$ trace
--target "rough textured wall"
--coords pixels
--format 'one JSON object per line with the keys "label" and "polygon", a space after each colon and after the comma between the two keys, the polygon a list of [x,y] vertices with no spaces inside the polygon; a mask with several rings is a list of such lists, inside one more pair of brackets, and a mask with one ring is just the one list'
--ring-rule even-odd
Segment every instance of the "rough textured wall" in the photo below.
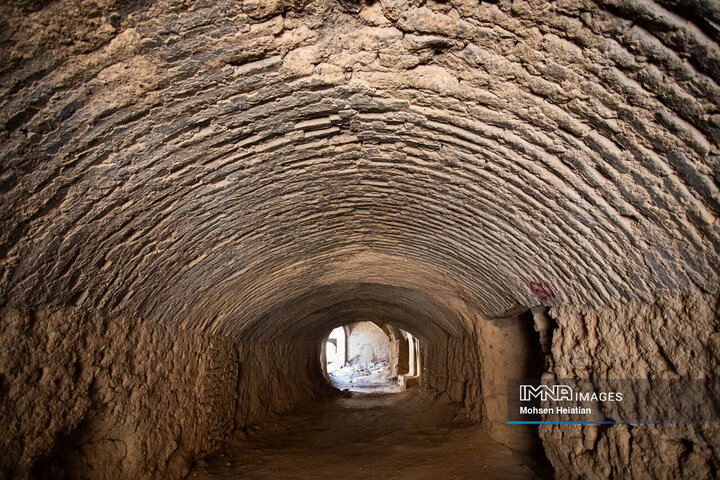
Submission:
{"label": "rough textured wall", "polygon": [[237,345],[240,362],[240,369],[237,388],[238,395],[235,413],[235,429],[244,430],[261,422],[267,415],[286,412],[293,408],[298,401],[306,399],[323,391],[326,387],[321,370],[318,347],[317,342],[279,340],[266,343],[242,342]]}
{"label": "rough textured wall", "polygon": [[540,378],[544,367],[544,361],[537,336],[532,329],[532,318],[525,315],[514,315],[504,318],[490,320],[466,310],[464,315],[474,315],[473,329],[460,337],[450,337],[444,340],[434,339],[427,344],[423,344],[423,387],[440,392],[446,392],[452,400],[462,406],[469,418],[482,421],[493,438],[517,450],[531,451],[539,448],[536,427],[507,425],[507,391],[509,379]]}
{"label": "rough textured wall", "polygon": [[229,339],[174,329],[145,327],[132,320],[106,319],[88,314],[78,309],[64,309],[52,312],[27,312],[4,308],[0,312],[0,429],[4,432],[0,441],[0,478],[24,478],[31,474],[45,478],[182,478],[187,472],[194,457],[209,453],[220,447],[234,427],[244,428],[261,420],[268,412],[285,410],[313,385],[302,372],[307,363],[291,364],[292,359],[307,358],[306,345],[239,345]]}
{"label": "rough textured wall", "polygon": [[409,347],[408,340],[402,335],[398,335],[397,337],[391,338],[389,346],[389,369],[391,376],[395,376],[409,373]]}
{"label": "rough textured wall", "polygon": [[[552,355],[554,364],[548,376],[558,378],[626,379],[665,378],[720,378],[720,294],[693,294],[661,299],[655,305],[636,305],[599,309],[569,307],[553,308],[550,313],[559,323],[553,337]],[[591,426],[541,426],[540,432],[548,457],[554,465],[559,478],[607,479],[612,478],[715,478],[720,470],[720,429],[717,425],[693,426]]]}
{"label": "rough textured wall", "polygon": [[529,451],[540,448],[537,436],[537,426],[508,425],[507,397],[516,393],[508,391],[508,379],[540,378],[545,367],[538,337],[533,330],[533,317],[525,314],[496,319],[477,318],[476,342],[480,363],[479,368],[482,390],[481,401],[473,400],[482,410],[484,421],[492,436],[497,440],[515,449]]}
{"label": "rough textured wall", "polygon": [[422,353],[423,357],[422,368],[422,387],[441,392],[446,392],[451,400],[466,408],[469,417],[476,420],[481,419],[483,406],[481,382],[481,367],[477,344],[470,338],[452,337],[422,344]]}

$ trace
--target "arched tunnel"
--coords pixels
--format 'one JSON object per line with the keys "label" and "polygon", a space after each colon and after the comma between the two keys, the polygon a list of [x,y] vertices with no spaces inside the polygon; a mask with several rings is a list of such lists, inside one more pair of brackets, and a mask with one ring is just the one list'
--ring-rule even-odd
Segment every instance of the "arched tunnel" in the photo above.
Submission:
{"label": "arched tunnel", "polygon": [[363,319],[405,330],[420,339],[421,368],[416,395],[440,395],[504,449],[539,456],[555,478],[717,478],[720,467],[719,414],[692,424],[632,424],[606,413],[611,422],[596,424],[511,424],[508,403],[513,379],[717,379],[720,373],[719,273],[720,269],[720,4],[711,0],[156,0],[10,0],[0,3],[0,430],[0,478],[185,478],[205,458],[226,451],[229,442],[304,404],[338,393],[328,386],[319,361],[324,339],[334,327]]}

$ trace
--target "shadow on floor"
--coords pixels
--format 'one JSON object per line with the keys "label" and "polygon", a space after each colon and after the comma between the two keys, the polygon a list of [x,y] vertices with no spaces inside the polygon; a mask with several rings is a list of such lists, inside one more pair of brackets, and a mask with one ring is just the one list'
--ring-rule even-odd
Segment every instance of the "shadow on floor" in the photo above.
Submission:
{"label": "shadow on floor", "polygon": [[330,399],[322,399],[303,405],[277,422],[265,425],[245,440],[239,436],[231,442],[225,452],[200,461],[188,478],[193,479],[363,479],[525,479],[548,478],[549,472],[536,467],[532,460],[494,441],[480,425],[468,422],[446,398],[415,390],[394,394],[354,393]]}

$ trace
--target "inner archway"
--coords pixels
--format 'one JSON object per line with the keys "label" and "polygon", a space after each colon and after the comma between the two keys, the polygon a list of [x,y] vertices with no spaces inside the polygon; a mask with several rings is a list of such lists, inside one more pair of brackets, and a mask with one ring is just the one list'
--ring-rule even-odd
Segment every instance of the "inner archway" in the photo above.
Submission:
{"label": "inner archway", "polygon": [[419,359],[419,341],[411,333],[388,324],[378,325],[371,321],[359,321],[336,327],[329,333],[325,341],[325,357],[321,357],[321,363],[325,361],[325,371],[330,385],[344,391],[383,393],[394,393],[419,385],[420,380]]}

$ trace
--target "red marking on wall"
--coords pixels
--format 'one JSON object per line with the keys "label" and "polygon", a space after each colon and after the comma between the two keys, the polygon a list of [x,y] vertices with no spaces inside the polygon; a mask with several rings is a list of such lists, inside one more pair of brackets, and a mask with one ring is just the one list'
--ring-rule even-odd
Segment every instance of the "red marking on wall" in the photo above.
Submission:
{"label": "red marking on wall", "polygon": [[531,290],[542,302],[547,303],[551,302],[555,297],[555,293],[551,287],[544,281],[541,280],[536,282],[532,281],[529,282],[529,286]]}

